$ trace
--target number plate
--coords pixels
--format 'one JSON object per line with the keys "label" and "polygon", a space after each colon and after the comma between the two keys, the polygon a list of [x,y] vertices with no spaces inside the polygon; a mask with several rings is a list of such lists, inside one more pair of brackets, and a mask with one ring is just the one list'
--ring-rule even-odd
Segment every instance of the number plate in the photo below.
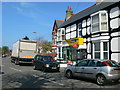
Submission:
{"label": "number plate", "polygon": [[52,67],[52,69],[56,69],[56,67]]}

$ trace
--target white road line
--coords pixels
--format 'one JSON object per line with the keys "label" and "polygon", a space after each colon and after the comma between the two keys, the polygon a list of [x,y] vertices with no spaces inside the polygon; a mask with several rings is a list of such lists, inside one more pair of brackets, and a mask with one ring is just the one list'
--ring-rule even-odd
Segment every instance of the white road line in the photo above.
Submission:
{"label": "white road line", "polygon": [[3,67],[6,65],[1,65]]}
{"label": "white road line", "polygon": [[58,84],[63,86],[64,84],[59,83],[51,80],[49,79],[44,78],[37,75],[32,75],[37,78],[39,77],[40,80],[43,79],[50,82]]}
{"label": "white road line", "polygon": [[48,79],[44,79],[50,82],[58,84],[63,86],[64,84],[59,83]]}
{"label": "white road line", "polygon": [[9,68],[16,71],[22,72],[23,71],[10,67]]}
{"label": "white road line", "polygon": [[37,77],[38,77],[40,76],[34,75],[32,76]]}

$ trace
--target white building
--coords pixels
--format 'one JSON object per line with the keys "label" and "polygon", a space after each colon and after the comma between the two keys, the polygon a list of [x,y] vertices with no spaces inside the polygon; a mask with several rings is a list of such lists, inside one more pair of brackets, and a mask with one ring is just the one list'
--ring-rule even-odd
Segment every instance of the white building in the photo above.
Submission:
{"label": "white building", "polygon": [[[120,1],[118,2],[101,2],[94,5],[74,15],[71,14],[71,17],[69,18],[65,21],[64,22],[57,31],[57,48],[58,58],[61,58],[65,60],[74,60],[87,58],[110,59],[120,62],[120,45],[119,47],[120,41]],[[77,48],[74,48],[71,46],[75,44],[79,44]],[[83,44],[79,43],[82,42],[83,39]],[[66,12],[67,14],[67,11]]]}

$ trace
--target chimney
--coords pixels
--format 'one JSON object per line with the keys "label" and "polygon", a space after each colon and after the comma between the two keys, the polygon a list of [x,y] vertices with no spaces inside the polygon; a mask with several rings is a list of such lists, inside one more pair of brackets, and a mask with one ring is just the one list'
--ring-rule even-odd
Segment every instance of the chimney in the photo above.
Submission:
{"label": "chimney", "polygon": [[66,11],[66,17],[65,21],[67,21],[73,14],[72,7],[71,9],[68,5],[68,9]]}
{"label": "chimney", "polygon": [[96,0],[96,4],[99,4],[105,0]]}

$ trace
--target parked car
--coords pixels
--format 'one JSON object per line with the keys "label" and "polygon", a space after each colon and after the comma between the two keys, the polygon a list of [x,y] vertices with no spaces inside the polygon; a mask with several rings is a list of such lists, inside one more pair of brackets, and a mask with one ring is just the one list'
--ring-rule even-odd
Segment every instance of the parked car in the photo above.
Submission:
{"label": "parked car", "polygon": [[51,71],[52,70],[59,71],[60,67],[59,63],[56,62],[52,57],[53,56],[45,55],[36,55],[33,62],[34,66],[34,69],[39,69],[43,71]]}
{"label": "parked car", "polygon": [[7,54],[3,54],[2,57],[6,57],[10,55]]}
{"label": "parked car", "polygon": [[116,62],[112,60],[108,60],[92,59],[88,59],[84,60],[80,60],[77,64],[76,62],[76,65],[72,65],[67,67],[66,68],[64,72],[65,72],[65,76],[68,78],[73,78],[74,76],[86,78],[92,79],[97,81],[95,82],[99,85],[105,85],[107,81],[109,81],[110,79],[110,81],[114,80],[115,81],[119,81],[120,77],[120,65]]}

